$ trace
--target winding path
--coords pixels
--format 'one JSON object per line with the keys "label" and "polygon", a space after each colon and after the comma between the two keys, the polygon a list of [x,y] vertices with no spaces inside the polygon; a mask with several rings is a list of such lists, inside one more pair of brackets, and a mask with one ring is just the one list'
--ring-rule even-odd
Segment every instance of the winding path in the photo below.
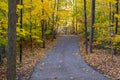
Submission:
{"label": "winding path", "polygon": [[79,45],[78,47],[79,42],[79,38],[77,36],[73,35],[62,35],[60,39],[59,39],[57,43],[54,47],[52,51],[47,51],[45,52],[47,56],[47,57],[39,61],[37,65],[34,67],[33,72],[30,78],[30,80],[111,80],[107,78],[102,74],[100,74],[100,73],[96,71],[85,63],[84,59],[79,55]]}

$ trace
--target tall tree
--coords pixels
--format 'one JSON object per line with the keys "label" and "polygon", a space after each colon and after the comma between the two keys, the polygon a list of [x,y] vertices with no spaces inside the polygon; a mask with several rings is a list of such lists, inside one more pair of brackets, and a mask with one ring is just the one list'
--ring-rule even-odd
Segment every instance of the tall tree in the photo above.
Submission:
{"label": "tall tree", "polygon": [[[30,46],[32,52],[32,5],[31,3],[30,14]],[[32,0],[30,0],[31,2],[32,4]]]}
{"label": "tall tree", "polygon": [[[119,14],[119,0],[116,0],[116,14]],[[118,32],[118,18],[116,18],[116,27],[115,34],[119,33]]]}
{"label": "tall tree", "polygon": [[93,43],[94,33],[94,28],[95,16],[95,0],[92,0],[92,4],[91,13],[91,20],[90,33],[90,48],[89,52],[92,53],[93,51],[92,52],[93,48],[92,43]]}
{"label": "tall tree", "polygon": [[[23,41],[23,38],[21,36],[20,41],[20,62],[22,62],[22,58],[23,50],[23,43],[22,45]],[[22,29],[23,21],[22,17],[23,19],[23,9],[21,9],[20,12],[20,28]],[[20,0],[20,4],[23,5],[23,0]],[[22,32],[22,30],[20,31]]]}
{"label": "tall tree", "polygon": [[7,80],[16,80],[16,25],[17,19],[16,10],[17,0],[8,0],[8,46],[7,61]]}
{"label": "tall tree", "polygon": [[[72,26],[72,31],[73,29],[72,33],[76,32],[75,31],[75,18],[73,14]],[[74,10],[75,8],[74,7],[75,1],[73,0],[73,13],[74,15]]]}
{"label": "tall tree", "polygon": [[[78,30],[77,18],[77,15],[76,16],[76,34]],[[76,10],[76,14],[78,10],[77,9],[77,0],[75,0],[75,5],[76,9],[75,12]]]}
{"label": "tall tree", "polygon": [[[115,24],[116,27],[115,28],[115,34],[118,34],[118,18],[116,16],[115,21],[116,19]],[[119,14],[119,0],[116,0],[116,14]],[[115,47],[114,52],[114,54],[117,54],[117,51]]]}
{"label": "tall tree", "polygon": [[109,4],[109,10],[110,8],[109,15],[109,24],[111,27],[112,15],[112,6],[110,1]]}
{"label": "tall tree", "polygon": [[[55,13],[53,11],[52,18],[53,18],[52,25],[52,34],[53,38],[52,36],[52,42],[54,38],[55,40],[55,32],[54,28],[55,24],[55,19],[54,21],[55,17],[54,13],[55,15]],[[56,5],[56,0],[54,0],[54,4],[53,8],[55,11]]]}
{"label": "tall tree", "polygon": [[[42,38],[43,42],[42,43],[42,47],[45,48],[45,20],[43,18],[41,22],[42,30]],[[42,16],[44,16],[44,6],[42,9]],[[45,0],[41,0],[42,4],[44,1]]]}
{"label": "tall tree", "polygon": [[86,54],[88,53],[88,46],[87,33],[87,20],[86,7],[86,0],[84,0],[84,23],[85,35],[85,42]]}
{"label": "tall tree", "polygon": [[[57,0],[57,6],[56,4],[57,12],[56,17],[56,21],[55,25],[56,25],[58,31],[58,26],[59,16],[58,16],[60,4],[60,0]],[[53,35],[56,35],[55,30],[54,32],[55,34]]]}

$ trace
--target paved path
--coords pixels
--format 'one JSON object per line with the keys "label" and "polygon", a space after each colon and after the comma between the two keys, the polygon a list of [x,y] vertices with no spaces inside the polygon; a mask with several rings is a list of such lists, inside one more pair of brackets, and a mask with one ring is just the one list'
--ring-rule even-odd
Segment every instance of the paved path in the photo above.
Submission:
{"label": "paved path", "polygon": [[68,36],[64,35],[62,35],[55,47],[54,47],[52,51],[46,51],[47,58],[45,58],[39,61],[37,65],[34,67],[32,75],[30,79],[31,80],[109,80],[109,79],[105,77],[101,74],[96,71],[87,65],[83,59],[79,54],[79,48],[78,44],[79,40],[77,36],[73,35]]}

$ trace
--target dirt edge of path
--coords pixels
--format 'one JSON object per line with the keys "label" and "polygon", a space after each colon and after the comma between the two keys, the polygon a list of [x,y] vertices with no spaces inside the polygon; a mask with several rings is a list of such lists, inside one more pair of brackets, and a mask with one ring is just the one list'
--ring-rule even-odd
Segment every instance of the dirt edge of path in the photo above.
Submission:
{"label": "dirt edge of path", "polygon": [[[39,47],[41,46],[37,46],[35,47],[34,45],[34,48],[32,52],[31,54],[31,52],[28,48],[30,47],[26,48],[24,48],[23,53],[23,58],[22,65],[19,61],[19,59],[17,56],[17,66],[16,64],[17,69],[16,72],[17,72],[16,76],[16,80],[28,80],[31,75],[33,67],[34,67],[39,60],[45,57],[44,51],[47,50],[51,50],[54,45],[56,44],[57,40],[56,38],[54,41],[48,40],[46,41],[46,45],[47,44],[45,49],[41,48]],[[4,60],[4,62],[1,66],[0,64],[0,80],[7,80],[6,77],[6,57]]]}
{"label": "dirt edge of path", "polygon": [[84,58],[88,65],[89,65],[95,69],[96,70],[105,75],[106,77],[111,78],[114,80],[120,80],[120,55],[113,55],[113,59],[112,56],[112,55],[110,51],[103,49],[94,49],[94,52],[93,50],[94,53],[90,53],[86,54],[85,51],[85,44],[84,43],[85,39],[82,38],[82,35],[79,35],[80,39],[79,45],[80,47],[80,55]]}

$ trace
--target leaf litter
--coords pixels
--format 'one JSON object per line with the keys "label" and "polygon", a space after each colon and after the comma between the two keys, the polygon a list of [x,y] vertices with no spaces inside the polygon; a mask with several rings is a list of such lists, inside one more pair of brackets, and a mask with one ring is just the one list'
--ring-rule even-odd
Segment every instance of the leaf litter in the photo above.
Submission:
{"label": "leaf litter", "polygon": [[[19,61],[19,57],[17,54],[17,63],[16,68],[17,66],[16,72],[17,72],[16,76],[16,80],[28,80],[30,78],[32,71],[33,68],[36,64],[41,58],[45,58],[46,57],[44,53],[45,50],[53,49],[51,48],[56,44],[56,40],[52,42],[53,41],[47,40],[49,41],[46,41],[47,46],[46,44],[46,49],[39,48],[41,47],[37,45],[38,46],[34,45],[33,47],[33,51],[31,52],[30,48],[31,47],[25,46],[29,44],[25,44],[24,48],[23,49],[23,59],[21,64]],[[0,80],[7,80],[6,77],[6,70],[7,66],[6,68],[6,62],[7,62],[6,58],[4,58],[4,62],[1,66],[0,64]],[[40,67],[40,70],[43,70],[43,67]],[[44,62],[42,65],[44,66]]]}
{"label": "leaf litter", "polygon": [[85,51],[85,46],[84,42],[85,40],[81,38],[79,45],[80,43],[80,55],[83,56],[83,57],[87,63],[95,69],[105,74],[106,77],[115,79],[116,80],[120,80],[120,55],[119,54],[117,55],[110,54],[112,53],[112,51],[105,49],[99,49],[95,48],[93,51],[93,53],[90,53],[86,54]]}

